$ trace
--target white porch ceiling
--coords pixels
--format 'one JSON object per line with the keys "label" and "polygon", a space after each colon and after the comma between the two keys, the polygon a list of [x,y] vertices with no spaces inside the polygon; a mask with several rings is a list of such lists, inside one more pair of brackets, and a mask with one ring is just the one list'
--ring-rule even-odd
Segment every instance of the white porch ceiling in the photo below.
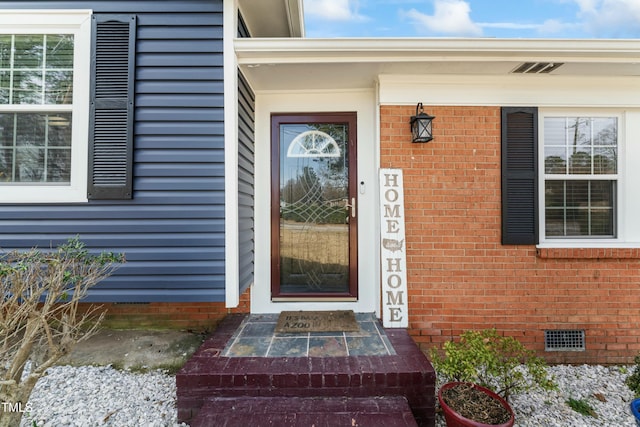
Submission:
{"label": "white porch ceiling", "polygon": [[237,39],[235,44],[238,63],[255,90],[299,90],[365,88],[374,87],[379,75],[507,75],[525,62],[547,62],[564,64],[545,76],[636,76],[640,77],[640,40],[543,40],[465,39]]}

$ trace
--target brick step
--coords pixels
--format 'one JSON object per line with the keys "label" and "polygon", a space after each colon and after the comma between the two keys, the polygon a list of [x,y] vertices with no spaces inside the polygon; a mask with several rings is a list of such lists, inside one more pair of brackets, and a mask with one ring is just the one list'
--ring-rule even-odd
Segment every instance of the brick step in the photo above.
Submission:
{"label": "brick step", "polygon": [[387,396],[385,397],[362,397],[358,398],[342,397],[219,397],[209,398],[204,404],[199,413],[190,423],[190,427],[248,427],[274,426],[283,427],[342,427],[417,427],[418,425],[409,406],[407,399],[401,396]]}
{"label": "brick step", "polygon": [[[242,322],[242,316],[228,316],[176,375],[178,421],[192,425],[204,405],[214,398],[242,399],[247,398],[340,398],[367,399],[372,396],[388,398],[401,397],[406,399],[419,426],[431,427],[435,426],[435,371],[424,354],[420,350],[405,329],[387,329],[386,334],[397,355],[316,357],[223,357],[221,352]],[[259,421],[243,421],[233,425],[258,427],[266,424]],[[201,422],[201,426],[219,426],[215,421],[212,425]],[[375,418],[386,419],[381,413]],[[332,427],[342,424],[328,423]],[[350,419],[344,425],[351,426]]]}

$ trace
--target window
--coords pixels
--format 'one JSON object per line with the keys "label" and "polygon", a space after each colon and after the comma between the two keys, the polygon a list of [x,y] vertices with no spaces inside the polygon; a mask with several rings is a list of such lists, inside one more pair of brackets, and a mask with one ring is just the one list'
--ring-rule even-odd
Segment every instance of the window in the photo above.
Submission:
{"label": "window", "polygon": [[616,224],[618,173],[618,118],[611,116],[593,117],[592,116],[574,116],[544,117],[543,123],[544,189],[544,230],[546,239],[593,238],[617,238]]}
{"label": "window", "polygon": [[640,182],[640,170],[637,166],[640,155],[640,109],[631,108],[595,113],[593,111],[569,112],[551,108],[540,111],[535,107],[502,107],[501,139],[502,163],[502,245],[536,245],[540,248],[640,248],[640,222],[636,221],[640,214],[640,200],[637,196],[637,189]]}
{"label": "window", "polygon": [[60,11],[28,13],[24,11],[3,11],[0,17],[0,198],[4,203],[21,202],[74,202],[87,200],[87,168],[89,104],[91,13],[87,11]]}

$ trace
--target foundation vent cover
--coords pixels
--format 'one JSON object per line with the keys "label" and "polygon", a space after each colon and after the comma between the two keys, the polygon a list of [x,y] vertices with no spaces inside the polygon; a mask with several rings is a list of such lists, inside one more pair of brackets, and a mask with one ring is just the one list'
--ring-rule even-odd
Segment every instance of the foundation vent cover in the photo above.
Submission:
{"label": "foundation vent cover", "polygon": [[544,330],[545,338],[545,351],[585,351],[585,334],[584,330]]}
{"label": "foundation vent cover", "polygon": [[556,63],[546,62],[527,62],[520,65],[512,71],[512,73],[523,74],[548,74],[565,64],[557,62]]}

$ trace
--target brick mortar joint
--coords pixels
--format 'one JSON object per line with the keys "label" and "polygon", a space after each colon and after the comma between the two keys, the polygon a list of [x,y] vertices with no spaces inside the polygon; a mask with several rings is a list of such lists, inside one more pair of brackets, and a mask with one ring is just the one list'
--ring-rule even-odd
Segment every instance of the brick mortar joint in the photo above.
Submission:
{"label": "brick mortar joint", "polygon": [[538,248],[536,251],[536,257],[543,259],[640,259],[640,248]]}

